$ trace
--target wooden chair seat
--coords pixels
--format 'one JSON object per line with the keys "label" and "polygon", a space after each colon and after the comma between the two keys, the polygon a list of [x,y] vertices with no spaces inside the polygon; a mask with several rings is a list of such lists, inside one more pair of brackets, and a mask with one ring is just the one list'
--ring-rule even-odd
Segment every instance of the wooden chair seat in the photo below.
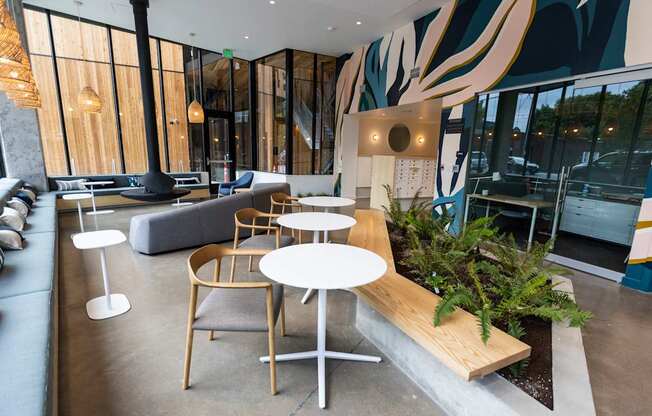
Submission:
{"label": "wooden chair seat", "polygon": [[[233,331],[238,332],[263,332],[268,330],[266,303],[266,289],[212,289],[199,306],[195,315],[195,320],[192,325],[193,330]],[[283,286],[279,284],[272,284],[272,296],[274,321],[275,325],[280,312],[283,299]]]}

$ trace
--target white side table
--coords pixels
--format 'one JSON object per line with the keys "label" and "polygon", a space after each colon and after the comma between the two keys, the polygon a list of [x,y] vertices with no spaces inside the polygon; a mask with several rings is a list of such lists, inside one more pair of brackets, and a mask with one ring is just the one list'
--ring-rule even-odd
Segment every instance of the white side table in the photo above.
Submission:
{"label": "white side table", "polygon": [[[331,209],[345,207],[354,205],[356,201],[352,199],[340,197],[326,196],[313,196],[311,197],[305,197],[298,200],[299,204],[304,206],[308,206],[313,208],[323,208],[325,212],[329,212]],[[325,231],[325,242],[328,242],[328,231]]]}
{"label": "white side table", "polygon": [[[325,358],[378,363],[381,357],[338,352],[326,350],[327,290],[350,288],[365,285],[378,279],[387,271],[387,265],[384,259],[370,251],[357,247],[339,244],[302,244],[285,247],[266,254],[259,263],[260,270],[270,279],[286,285],[303,288],[316,288],[318,292],[317,349],[312,351],[276,355],[276,362],[317,358],[318,373],[319,407],[323,409],[326,405],[325,394]],[[263,362],[269,362],[269,355],[259,358]]]}
{"label": "white side table", "polygon": [[[319,243],[319,232],[324,231],[324,243],[328,243],[327,236],[328,231],[332,231],[346,229],[353,227],[356,223],[355,219],[351,217],[339,214],[332,213],[310,212],[301,212],[282,215],[277,218],[277,223],[283,227],[305,231],[313,231],[313,243]],[[301,301],[303,304],[307,303],[313,293],[313,289],[308,289]]]}
{"label": "white side table", "polygon": [[92,194],[88,193],[76,193],[72,194],[64,194],[61,199],[67,200],[71,200],[76,201],[78,212],[79,218],[80,230],[83,234],[84,230],[84,226],[83,217],[82,213],[81,200],[88,199],[92,199]]}
{"label": "white side table", "polygon": [[[175,183],[176,181],[176,186],[183,184],[187,182],[191,182],[195,183],[197,182],[195,177],[174,177]],[[187,201],[189,202],[181,202],[180,198],[177,198],[175,203],[173,203],[170,205],[177,207],[193,205],[193,202]]]}
{"label": "white side table", "polygon": [[114,212],[114,210],[104,210],[98,211],[96,208],[96,204],[94,192],[94,186],[110,185],[114,184],[114,181],[90,181],[88,182],[84,182],[84,185],[90,187],[90,192],[92,201],[92,205],[93,209],[92,211],[86,213],[86,215],[94,216],[97,215],[109,214]]}
{"label": "white side table", "polygon": [[115,245],[120,244],[126,241],[126,237],[121,231],[115,230],[101,230],[91,232],[81,233],[73,236],[73,243],[76,248],[81,250],[96,249],[100,249],[100,257],[105,295],[89,300],[86,304],[87,313],[90,319],[95,320],[102,320],[123,314],[130,310],[130,303],[124,294],[111,294],[110,289],[108,270],[106,262],[106,248]]}

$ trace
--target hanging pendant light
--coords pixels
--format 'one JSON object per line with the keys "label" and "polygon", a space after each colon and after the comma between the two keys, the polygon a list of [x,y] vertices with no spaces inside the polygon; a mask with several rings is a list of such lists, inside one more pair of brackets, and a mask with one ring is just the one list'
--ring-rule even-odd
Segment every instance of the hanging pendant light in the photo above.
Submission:
{"label": "hanging pendant light", "polygon": [[0,8],[0,63],[13,66],[20,67],[24,66],[24,60],[23,58],[24,52],[22,48],[21,40],[14,21],[4,1]]}
{"label": "hanging pendant light", "polygon": [[[197,101],[196,96],[196,80],[197,72],[193,76],[193,100],[188,107],[187,111],[188,115],[188,119],[189,123],[196,124],[204,124],[204,113],[202,105]],[[194,68],[194,47],[191,47],[191,60],[193,63],[193,70]],[[195,34],[191,34],[192,37]],[[199,68],[196,70],[199,71]]]}
{"label": "hanging pendant light", "polygon": [[[102,109],[103,103],[101,98],[91,86],[87,85],[81,89],[77,99],[78,105],[81,111],[89,113],[100,113]],[[83,3],[80,1],[75,1],[77,7],[78,15],[79,35],[81,43],[82,61],[85,62],[85,54],[84,39],[82,35],[82,26],[80,12],[80,7]],[[80,79],[84,79],[83,78],[80,70]]]}

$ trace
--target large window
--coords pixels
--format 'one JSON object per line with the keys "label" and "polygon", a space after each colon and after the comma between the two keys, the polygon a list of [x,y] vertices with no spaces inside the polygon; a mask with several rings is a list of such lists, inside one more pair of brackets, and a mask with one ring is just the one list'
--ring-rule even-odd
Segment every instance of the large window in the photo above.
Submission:
{"label": "large window", "polygon": [[254,168],[252,158],[253,154],[251,132],[250,128],[249,87],[249,62],[244,60],[234,59],[233,64],[233,81],[234,89],[233,93],[234,99],[233,109],[234,113],[235,133],[235,143],[237,159],[236,166],[239,171],[250,170]]}
{"label": "large window", "polygon": [[257,106],[257,129],[258,137],[257,141],[258,169],[262,171],[285,173],[287,149],[286,144],[286,116],[287,112],[286,95],[286,65],[285,52],[281,52],[259,60],[256,64]]}

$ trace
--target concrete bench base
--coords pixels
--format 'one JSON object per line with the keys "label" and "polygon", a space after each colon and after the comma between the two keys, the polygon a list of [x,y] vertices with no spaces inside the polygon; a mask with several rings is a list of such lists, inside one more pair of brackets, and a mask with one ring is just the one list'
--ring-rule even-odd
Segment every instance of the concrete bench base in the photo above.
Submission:
{"label": "concrete bench base", "polygon": [[[595,415],[595,410],[582,339],[579,328],[570,328],[562,324],[553,324],[552,330],[554,410],[550,410],[499,375],[494,373],[478,380],[468,382],[462,379],[446,366],[376,311],[368,306],[362,299],[358,298],[356,324],[359,331],[366,337],[403,371],[409,377],[438,405],[450,415],[515,416],[521,415],[536,416],[540,415],[553,416],[559,415],[580,416],[588,416]],[[559,277],[563,282],[559,289],[572,293],[572,286],[569,280]]]}

